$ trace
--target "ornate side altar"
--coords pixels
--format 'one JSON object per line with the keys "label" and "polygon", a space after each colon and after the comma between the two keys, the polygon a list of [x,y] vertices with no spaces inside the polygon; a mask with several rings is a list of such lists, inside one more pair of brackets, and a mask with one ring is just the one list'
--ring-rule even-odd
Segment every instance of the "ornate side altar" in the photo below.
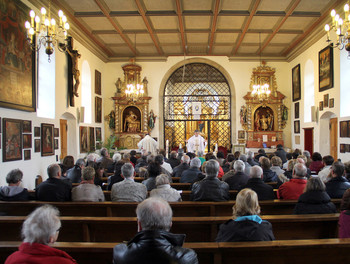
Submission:
{"label": "ornate side altar", "polygon": [[[117,136],[117,143],[118,147],[122,147],[130,149],[137,149],[137,144],[149,131],[148,121],[149,117],[149,101],[152,97],[148,97],[147,86],[148,82],[146,77],[141,81],[140,77],[142,68],[134,63],[131,64],[127,64],[122,67],[124,71],[124,80],[118,79],[115,84],[116,86],[116,92],[113,98],[115,107],[115,130],[114,132]],[[127,92],[130,84],[131,84],[138,88],[141,86],[143,87],[143,93],[138,93],[130,94]]]}
{"label": "ornate side altar", "polygon": [[[245,130],[247,135],[246,140],[246,146],[249,148],[260,148],[264,146],[268,147],[275,146],[279,144],[283,144],[283,129],[285,128],[288,117],[288,108],[283,103],[285,96],[277,90],[277,87],[275,75],[275,69],[265,65],[265,62],[263,65],[253,69],[250,85],[250,91],[243,97],[247,103],[241,107],[240,114],[240,121],[244,130]],[[263,82],[269,84],[271,93],[268,97],[264,98],[252,94],[253,86],[256,83],[260,83]]]}

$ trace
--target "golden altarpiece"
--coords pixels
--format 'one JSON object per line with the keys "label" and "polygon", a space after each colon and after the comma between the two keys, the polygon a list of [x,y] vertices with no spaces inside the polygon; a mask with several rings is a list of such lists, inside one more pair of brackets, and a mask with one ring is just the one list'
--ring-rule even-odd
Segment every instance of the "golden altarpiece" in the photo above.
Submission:
{"label": "golden altarpiece", "polygon": [[[268,66],[266,66],[264,62],[263,65],[253,69],[250,84],[250,91],[243,97],[245,100],[245,105],[242,106],[240,112],[240,121],[246,133],[246,147],[250,148],[273,147],[283,143],[283,129],[285,128],[288,117],[288,108],[284,105],[283,101],[285,97],[281,92],[277,91],[277,85],[275,75],[275,69]],[[271,92],[269,96],[259,96],[255,94],[252,94],[254,84],[263,84],[267,83]]]}
{"label": "golden altarpiece", "polygon": [[[141,82],[141,73],[142,67],[134,63],[122,65],[124,73],[124,79],[118,78],[115,84],[116,86],[116,92],[113,98],[115,107],[115,135],[117,135],[117,146],[129,149],[137,149],[137,144],[149,131],[148,123],[149,111],[149,102],[152,97],[148,97],[148,82],[146,76]],[[135,94],[126,94],[127,86],[131,84],[136,88],[138,84],[143,86],[143,93]]]}

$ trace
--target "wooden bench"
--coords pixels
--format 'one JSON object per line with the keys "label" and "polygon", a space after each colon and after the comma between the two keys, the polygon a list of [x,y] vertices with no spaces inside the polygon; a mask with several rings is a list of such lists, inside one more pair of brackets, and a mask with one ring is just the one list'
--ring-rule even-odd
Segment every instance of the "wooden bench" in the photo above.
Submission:
{"label": "wooden bench", "polygon": [[[137,226],[136,217],[61,217],[62,227],[60,232],[59,241],[74,242],[114,242],[131,240],[137,230]],[[337,238],[337,231],[339,214],[325,214],[321,215],[266,215],[261,217],[271,222],[276,239],[310,239],[333,238]],[[219,229],[219,225],[227,221],[230,217],[173,217],[173,224],[171,230],[174,233],[179,233],[186,234],[186,242],[214,242]],[[1,216],[0,221],[1,232],[0,237],[1,241],[7,240],[12,241],[20,240],[20,232],[22,224],[25,219],[25,216]]]}
{"label": "wooden bench", "polygon": [[[348,253],[350,249],[350,239],[313,239],[309,240],[282,240],[259,242],[240,242],[218,243],[213,242],[205,243],[185,243],[183,247],[195,249],[200,264],[213,264],[220,263],[227,264],[238,263],[242,264],[261,263],[277,264],[286,263],[308,264],[313,263],[325,264],[334,263],[350,263],[350,255]],[[54,247],[66,252],[74,258],[80,264],[90,264],[101,263],[112,263],[113,251],[113,247],[118,243],[88,243],[66,242],[55,242]],[[3,263],[9,255],[16,251],[21,242],[15,241],[4,241],[0,243],[0,263]]]}
{"label": "wooden bench", "polygon": [[[37,207],[44,204],[51,204],[55,206],[59,209],[62,216],[75,216],[112,217],[132,217],[136,215],[135,212],[138,203],[134,202],[113,202],[109,201],[103,202],[54,202],[32,201],[20,201],[8,202],[0,201],[0,212],[10,216],[26,216]],[[226,216],[228,217],[232,215],[232,207],[236,201],[214,202],[204,202],[184,201],[182,202],[173,202],[169,203],[172,208],[174,216],[197,216]],[[297,201],[295,200],[271,200],[259,202],[262,215],[282,215],[293,214],[293,210]],[[340,207],[341,199],[332,199],[339,210]]]}

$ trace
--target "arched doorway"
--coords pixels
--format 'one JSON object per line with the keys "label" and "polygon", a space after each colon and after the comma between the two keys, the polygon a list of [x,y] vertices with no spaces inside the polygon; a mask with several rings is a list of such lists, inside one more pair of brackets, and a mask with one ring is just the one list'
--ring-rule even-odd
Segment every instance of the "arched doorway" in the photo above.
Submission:
{"label": "arched doorway", "polygon": [[180,145],[185,146],[187,139],[192,136],[196,129],[200,130],[202,135],[207,139],[208,143],[206,151],[212,151],[216,144],[227,149],[231,149],[231,98],[230,87],[224,75],[217,68],[205,63],[190,63],[176,69],[170,76],[166,82],[164,89],[163,106],[164,141],[169,140],[169,145],[170,149],[177,149]]}
{"label": "arched doorway", "polygon": [[76,125],[77,121],[74,115],[68,112],[66,112],[61,116],[60,121],[60,145],[61,153],[60,157],[61,161],[66,155],[72,155],[73,157],[77,157],[78,155],[78,149],[77,130]]}

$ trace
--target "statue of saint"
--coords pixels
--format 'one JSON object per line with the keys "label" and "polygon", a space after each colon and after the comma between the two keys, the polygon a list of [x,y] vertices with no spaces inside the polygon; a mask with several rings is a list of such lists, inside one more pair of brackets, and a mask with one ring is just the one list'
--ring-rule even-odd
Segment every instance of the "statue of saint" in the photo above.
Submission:
{"label": "statue of saint", "polygon": [[126,116],[124,124],[124,131],[127,132],[138,132],[140,129],[140,121],[137,120],[137,115],[134,114],[132,110],[130,110],[129,113],[130,114]]}
{"label": "statue of saint", "polygon": [[259,120],[261,126],[260,126],[263,131],[266,131],[267,130],[269,126],[268,125],[268,118],[266,116],[262,115],[262,116]]}

